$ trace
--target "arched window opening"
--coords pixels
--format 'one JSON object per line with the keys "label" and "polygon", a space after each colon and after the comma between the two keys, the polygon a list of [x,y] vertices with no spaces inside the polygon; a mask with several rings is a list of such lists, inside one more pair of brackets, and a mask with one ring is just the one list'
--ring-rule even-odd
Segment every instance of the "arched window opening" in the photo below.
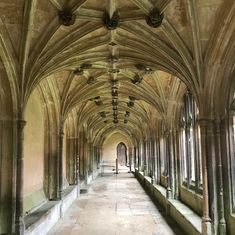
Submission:
{"label": "arched window opening", "polygon": [[196,191],[201,191],[202,177],[202,164],[201,160],[200,141],[201,136],[200,133],[200,127],[197,122],[198,114],[198,109],[194,98],[190,92],[186,93],[183,98],[183,105],[180,124],[181,128],[180,144],[181,154],[181,163],[182,179],[182,183],[188,188],[194,189]]}

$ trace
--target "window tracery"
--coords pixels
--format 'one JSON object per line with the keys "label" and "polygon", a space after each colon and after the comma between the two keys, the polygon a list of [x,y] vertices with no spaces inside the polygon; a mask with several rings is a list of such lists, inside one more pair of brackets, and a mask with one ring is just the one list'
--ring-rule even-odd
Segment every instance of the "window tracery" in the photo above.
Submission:
{"label": "window tracery", "polygon": [[180,143],[181,157],[181,167],[182,183],[188,188],[192,189],[196,191],[201,191],[202,177],[202,165],[201,161],[200,140],[200,127],[197,122],[198,114],[198,110],[195,99],[189,91],[183,96],[183,106],[182,110],[180,123],[181,129]]}

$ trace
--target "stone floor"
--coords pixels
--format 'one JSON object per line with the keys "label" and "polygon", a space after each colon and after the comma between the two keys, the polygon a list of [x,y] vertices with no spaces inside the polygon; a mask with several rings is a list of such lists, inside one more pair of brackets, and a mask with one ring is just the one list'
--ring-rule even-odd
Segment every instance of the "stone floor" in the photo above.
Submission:
{"label": "stone floor", "polygon": [[52,229],[48,234],[51,235],[129,235],[171,235],[175,234],[180,235],[184,234],[175,224],[163,215],[162,210],[157,209],[151,200],[131,173],[120,172],[118,175],[112,173],[106,174],[102,177],[97,178],[90,186],[87,193],[83,193],[80,198],[76,200],[68,210],[64,216]]}

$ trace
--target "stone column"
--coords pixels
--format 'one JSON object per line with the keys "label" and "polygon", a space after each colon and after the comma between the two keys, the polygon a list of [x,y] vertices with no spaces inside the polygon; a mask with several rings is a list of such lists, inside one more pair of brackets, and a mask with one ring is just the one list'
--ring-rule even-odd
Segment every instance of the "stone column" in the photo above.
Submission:
{"label": "stone column", "polygon": [[156,139],[156,159],[157,165],[156,163],[157,168],[156,181],[157,184],[160,184],[161,176],[161,169],[160,154],[160,143],[159,136],[157,136]]}
{"label": "stone column", "polygon": [[147,151],[148,159],[147,157],[148,172],[148,176],[152,177],[152,139],[151,136],[147,142]]}
{"label": "stone column", "polygon": [[219,235],[226,235],[226,223],[224,213],[224,201],[223,182],[222,168],[221,149],[221,123],[219,119],[216,120],[215,129],[215,145],[217,156],[217,162],[218,180],[218,199],[219,225]]}
{"label": "stone column", "polygon": [[167,159],[168,157],[167,164],[168,169],[167,192],[167,198],[172,198],[173,192],[173,176],[174,166],[173,161],[174,157],[174,153],[173,149],[174,149],[173,145],[173,141],[172,130],[170,130],[166,135],[166,143]]}
{"label": "stone column", "polygon": [[92,143],[88,143],[88,159],[89,157],[88,165],[88,169],[89,175],[92,175],[92,179],[94,179],[94,152],[93,145]]}
{"label": "stone column", "polygon": [[58,159],[57,163],[58,163],[57,167],[58,171],[57,169],[58,175],[58,199],[60,200],[62,199],[63,185],[63,158],[62,160],[63,156],[63,144],[64,132],[61,130],[59,133],[59,146]]}
{"label": "stone column", "polygon": [[199,121],[201,133],[201,151],[202,165],[203,189],[203,208],[202,227],[202,235],[211,235],[211,219],[209,213],[209,199],[208,180],[208,172],[207,155],[206,146],[207,140],[206,142],[207,136],[207,131],[208,120],[204,119],[200,119]]}
{"label": "stone column", "polygon": [[133,149],[134,148],[130,147],[128,153],[129,151],[129,173],[133,172],[132,171],[132,165],[131,167],[132,163],[132,159]]}
{"label": "stone column", "polygon": [[156,164],[155,160],[156,156],[155,151],[155,139],[154,136],[151,140],[151,156],[152,170],[151,181],[153,185],[155,182],[155,164]]}
{"label": "stone column", "polygon": [[181,170],[180,169],[180,165],[179,148],[179,138],[180,140],[179,130],[174,130],[173,134],[174,148],[174,177],[175,181],[174,190],[174,198],[177,199],[178,199],[179,195],[179,185],[181,181],[180,174]]}
{"label": "stone column", "polygon": [[144,140],[143,145],[143,166],[142,164],[144,175],[146,175],[147,171],[147,142],[148,141]]}
{"label": "stone column", "polygon": [[88,141],[86,137],[83,138],[85,138],[84,141],[85,141],[84,144],[84,159],[85,175],[85,181],[88,185],[89,177],[89,159],[90,161],[89,157],[90,159],[89,150],[89,146]]}
{"label": "stone column", "polygon": [[144,173],[145,169],[145,152],[144,141],[141,141],[140,150],[140,168],[143,173]]}
{"label": "stone column", "polygon": [[94,158],[93,156],[94,161],[93,166],[94,169],[97,170],[97,148],[95,145],[93,148],[93,154]]}
{"label": "stone column", "polygon": [[176,185],[176,177],[175,173],[176,171],[175,167],[176,169],[175,159],[176,155],[175,157],[175,148],[176,148],[175,144],[175,140],[176,136],[175,133],[175,129],[172,129],[170,132],[170,159],[169,157],[170,161],[170,170],[171,186],[171,193],[172,191],[171,197],[174,198]]}
{"label": "stone column", "polygon": [[75,158],[75,166],[74,171],[75,185],[78,185],[76,186],[77,188],[77,197],[81,196],[80,195],[80,171],[79,160],[80,162],[79,155],[79,139],[77,138],[75,138],[75,154],[74,152]]}
{"label": "stone column", "polygon": [[18,141],[17,146],[17,156],[16,175],[16,211],[15,224],[16,234],[19,235],[23,235],[24,233],[25,228],[24,224],[23,205],[23,182],[24,162],[24,128],[26,124],[26,120],[18,120],[17,123],[17,131],[18,129],[17,136]]}
{"label": "stone column", "polygon": [[79,158],[78,143],[78,139],[76,136],[74,139],[74,184],[77,185],[78,185],[79,179]]}
{"label": "stone column", "polygon": [[139,141],[137,144],[137,151],[138,165],[138,170],[140,173],[141,169],[141,154],[140,156],[141,150],[141,144]]}
{"label": "stone column", "polygon": [[97,169],[100,169],[100,160],[101,152],[101,148],[99,147],[97,147]]}
{"label": "stone column", "polygon": [[72,137],[66,137],[65,135],[66,141],[66,177],[68,181],[69,185],[74,185],[75,183],[75,170],[76,166],[75,161],[75,139]]}
{"label": "stone column", "polygon": [[137,155],[136,150],[137,152],[136,147],[135,145],[133,148],[133,157],[134,163],[133,161],[134,167],[134,171],[135,171],[137,164]]}
{"label": "stone column", "polygon": [[75,137],[71,139],[71,143],[72,147],[70,162],[70,169],[71,173],[70,171],[71,179],[70,184],[75,185],[77,185],[77,154],[78,156],[77,149],[77,138]]}
{"label": "stone column", "polygon": [[81,131],[79,134],[79,171],[80,179],[84,179],[85,177],[85,167],[84,152],[84,139],[83,134]]}

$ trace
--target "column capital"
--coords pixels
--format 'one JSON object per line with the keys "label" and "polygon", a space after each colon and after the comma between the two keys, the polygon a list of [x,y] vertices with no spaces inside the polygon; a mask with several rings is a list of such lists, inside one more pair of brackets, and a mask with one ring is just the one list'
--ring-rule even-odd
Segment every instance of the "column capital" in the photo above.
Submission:
{"label": "column capital", "polygon": [[18,119],[17,121],[17,125],[18,129],[22,130],[25,126],[27,122],[26,121],[22,119]]}
{"label": "column capital", "polygon": [[200,126],[206,127],[210,125],[214,122],[214,119],[202,117],[198,119],[197,118],[197,122],[198,122]]}

